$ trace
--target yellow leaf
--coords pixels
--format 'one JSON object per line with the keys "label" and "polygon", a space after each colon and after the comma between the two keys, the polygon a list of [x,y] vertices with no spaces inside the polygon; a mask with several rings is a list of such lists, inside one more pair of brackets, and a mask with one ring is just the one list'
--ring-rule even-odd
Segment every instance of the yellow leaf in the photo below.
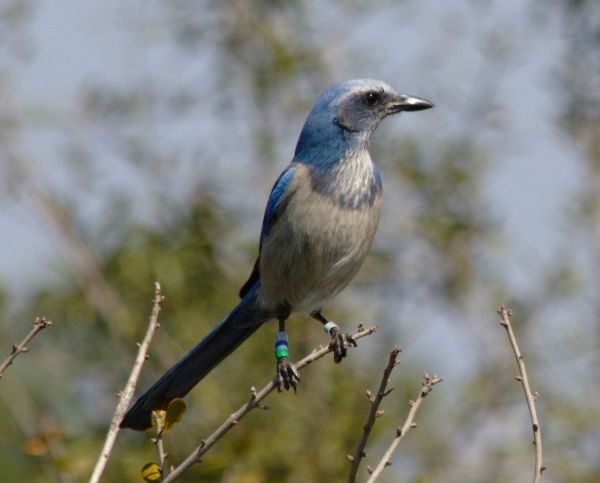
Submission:
{"label": "yellow leaf", "polygon": [[166,416],[164,422],[164,430],[166,431],[173,428],[182,418],[185,413],[186,409],[186,404],[184,400],[180,398],[174,398],[169,404],[166,411]]}
{"label": "yellow leaf", "polygon": [[159,465],[155,463],[147,463],[142,469],[141,474],[144,480],[148,482],[156,482],[161,480],[161,471]]}
{"label": "yellow leaf", "polygon": [[40,436],[34,437],[27,440],[25,444],[25,450],[26,454],[33,456],[41,456],[46,454],[48,450],[48,447],[46,439]]}

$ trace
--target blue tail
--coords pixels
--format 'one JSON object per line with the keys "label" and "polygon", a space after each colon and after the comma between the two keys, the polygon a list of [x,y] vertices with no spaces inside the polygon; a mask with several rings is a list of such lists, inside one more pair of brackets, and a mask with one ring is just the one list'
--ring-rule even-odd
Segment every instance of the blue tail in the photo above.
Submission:
{"label": "blue tail", "polygon": [[172,399],[184,396],[218,364],[259,328],[262,324],[272,318],[272,315],[259,308],[257,301],[257,293],[258,285],[256,284],[226,318],[222,321],[182,359],[178,362],[149,389],[146,393],[141,396],[127,413],[119,427],[137,430],[144,430],[151,427],[151,414],[153,410],[166,406]]}

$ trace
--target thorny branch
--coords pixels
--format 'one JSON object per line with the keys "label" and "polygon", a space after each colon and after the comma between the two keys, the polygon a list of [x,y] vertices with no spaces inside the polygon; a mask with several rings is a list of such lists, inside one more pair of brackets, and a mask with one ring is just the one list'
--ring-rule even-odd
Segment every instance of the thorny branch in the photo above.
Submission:
{"label": "thorny branch", "polygon": [[7,358],[0,365],[0,379],[5,371],[13,362],[16,357],[21,353],[25,353],[29,351],[27,345],[39,332],[52,324],[52,322],[44,317],[37,317],[32,328],[22,341],[17,344],[13,344],[11,352]]}
{"label": "thorny branch", "polygon": [[510,320],[512,314],[511,310],[502,305],[498,311],[501,319],[500,324],[505,328],[513,351],[517,361],[520,375],[516,377],[516,381],[521,382],[525,394],[531,418],[534,438],[535,454],[534,477],[533,479],[534,483],[539,483],[541,479],[541,475],[546,467],[542,464],[543,459],[541,430],[536,409],[535,402],[538,396],[537,392],[532,393],[529,383],[525,364],[516,339]]}
{"label": "thorny branch", "polygon": [[350,483],[355,483],[361,460],[367,455],[364,451],[369,436],[376,419],[385,413],[379,410],[379,406],[383,398],[389,394],[393,389],[387,390],[387,385],[391,374],[395,366],[399,363],[397,357],[401,350],[395,346],[390,353],[388,363],[384,371],[379,388],[375,396],[368,390],[367,395],[371,404],[370,411],[366,422],[363,428],[363,432],[360,440],[355,452],[354,456],[348,455],[348,459],[352,462],[351,467],[347,482]]}
{"label": "thorny branch", "polygon": [[418,396],[415,401],[410,401],[410,411],[402,427],[397,429],[397,433],[394,439],[379,462],[376,468],[372,471],[367,483],[374,483],[386,467],[392,464],[391,459],[394,452],[403,438],[409,430],[417,426],[414,420],[416,414],[425,397],[431,392],[434,385],[444,380],[436,375],[430,376],[426,373]]}
{"label": "thorny branch", "polygon": [[148,349],[156,329],[160,326],[158,319],[164,297],[161,292],[161,288],[159,282],[155,282],[155,292],[152,311],[147,332],[139,348],[130,376],[125,387],[119,396],[119,401],[112,419],[105,443],[90,479],[88,483],[97,483],[100,479],[105,467],[111,452],[119,430],[119,425],[123,418],[133,396],[138,379],[144,362],[147,358]]}
{"label": "thorny branch", "polygon": [[[277,386],[275,378],[258,391],[252,387],[250,400],[228,417],[215,432],[201,442],[199,446],[177,467],[173,469],[169,476],[163,480],[163,483],[168,483],[174,481],[193,465],[199,462],[201,457],[220,439],[232,428],[237,425],[242,418],[251,411],[257,408],[262,409],[266,408],[261,403]],[[315,349],[308,355],[294,364],[298,372],[311,363],[322,358],[333,350],[327,346]],[[366,329],[360,324],[357,332],[350,336],[350,340],[356,340],[372,334],[376,331],[376,327],[371,327]]]}

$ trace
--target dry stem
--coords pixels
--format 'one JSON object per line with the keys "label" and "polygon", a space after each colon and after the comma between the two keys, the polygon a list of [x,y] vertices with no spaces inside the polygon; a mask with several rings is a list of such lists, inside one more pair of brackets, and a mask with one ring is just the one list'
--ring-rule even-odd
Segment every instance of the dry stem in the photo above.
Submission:
{"label": "dry stem", "polygon": [[415,401],[410,401],[411,408],[407,417],[402,427],[397,429],[397,433],[394,439],[379,462],[376,468],[372,471],[367,483],[374,483],[386,467],[392,465],[391,458],[394,452],[403,438],[409,430],[417,426],[414,420],[416,414],[423,400],[431,391],[434,385],[442,381],[442,378],[435,375],[431,377],[426,373],[418,396]]}
{"label": "dry stem", "polygon": [[367,390],[367,395],[371,404],[370,411],[366,422],[364,426],[361,438],[355,452],[354,456],[348,455],[348,458],[352,463],[349,475],[347,481],[349,483],[355,483],[361,461],[366,455],[364,451],[369,436],[376,419],[383,414],[383,411],[380,412],[378,408],[383,398],[389,394],[393,389],[386,390],[389,378],[394,368],[398,363],[397,357],[401,350],[395,346],[390,353],[388,363],[384,371],[377,394],[374,397],[371,392]]}
{"label": "dry stem", "polygon": [[13,344],[10,355],[0,364],[0,379],[5,371],[13,362],[16,357],[21,353],[25,353],[29,351],[27,345],[39,332],[52,324],[52,322],[44,317],[37,317],[32,328],[22,341],[17,344]]}
{"label": "dry stem", "polygon": [[154,420],[156,424],[156,437],[154,441],[157,447],[159,458],[160,473],[162,478],[168,475],[168,471],[167,462],[168,454],[165,452],[164,447],[163,434],[164,434],[160,415],[156,415],[153,411]]}
{"label": "dry stem", "polygon": [[132,370],[126,385],[120,395],[118,403],[112,419],[105,443],[89,481],[89,483],[97,483],[100,479],[105,467],[115,442],[119,430],[119,426],[126,412],[134,393],[135,389],[143,364],[147,357],[148,350],[155,331],[159,326],[158,318],[164,298],[161,292],[161,288],[159,283],[155,281],[155,293],[152,312],[146,334],[139,348]]}
{"label": "dry stem", "polygon": [[525,395],[531,419],[534,438],[535,454],[534,474],[533,483],[539,483],[541,479],[541,475],[545,468],[542,463],[543,459],[541,431],[536,409],[535,402],[537,398],[537,392],[532,393],[529,383],[525,364],[516,339],[510,320],[512,314],[511,310],[502,305],[498,311],[501,319],[500,324],[505,328],[513,351],[517,361],[520,375],[517,379],[522,385]]}

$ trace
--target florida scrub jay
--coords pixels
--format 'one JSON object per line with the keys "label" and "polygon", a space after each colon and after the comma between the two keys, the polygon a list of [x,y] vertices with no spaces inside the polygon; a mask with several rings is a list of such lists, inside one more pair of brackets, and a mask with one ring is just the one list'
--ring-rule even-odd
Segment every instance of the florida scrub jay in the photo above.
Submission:
{"label": "florida scrub jay", "polygon": [[184,396],[209,372],[263,324],[273,319],[280,321],[276,342],[277,378],[279,388],[296,388],[299,376],[288,358],[288,344],[285,322],[292,312],[306,313],[323,323],[325,330],[331,336],[335,362],[340,362],[346,353],[347,341],[337,326],[322,315],[321,308],[353,279],[363,262],[371,245],[379,220],[382,196],[381,178],[369,155],[368,146],[371,134],[386,116],[404,111],[417,111],[434,107],[426,100],[396,93],[390,86],[380,81],[362,79],[339,82],[328,87],[317,101],[304,124],[292,162],[277,179],[269,197],[260,234],[259,255],[249,279],[240,291],[241,302],[217,326],[143,395],[128,412],[120,425],[141,431],[151,426],[151,410],[164,407],[174,398]]}

